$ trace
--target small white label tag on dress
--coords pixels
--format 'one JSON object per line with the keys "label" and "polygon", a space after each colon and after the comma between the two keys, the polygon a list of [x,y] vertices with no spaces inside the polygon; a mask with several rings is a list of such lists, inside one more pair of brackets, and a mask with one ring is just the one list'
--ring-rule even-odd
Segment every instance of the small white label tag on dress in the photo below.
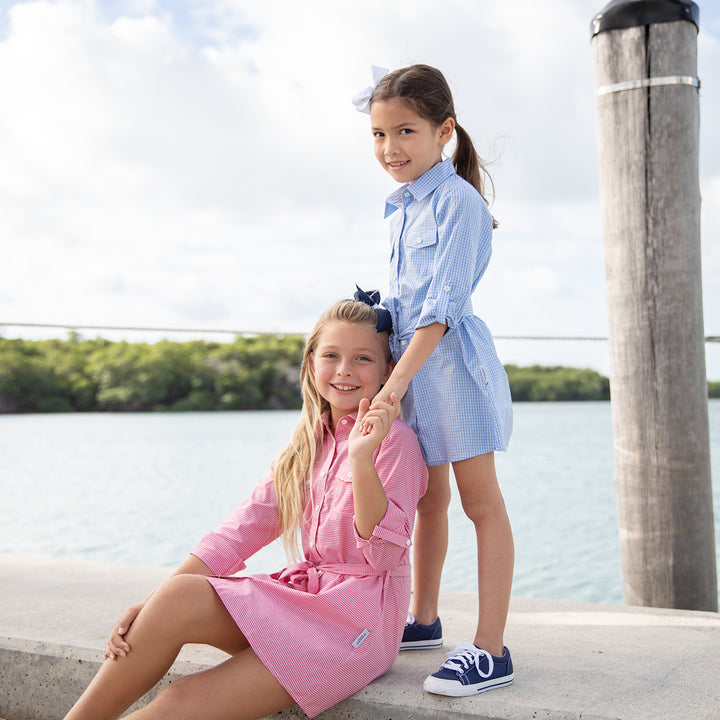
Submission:
{"label": "small white label tag on dress", "polygon": [[365,629],[356,639],[353,643],[352,642],[353,647],[358,648],[365,639],[369,636],[370,632],[369,630]]}

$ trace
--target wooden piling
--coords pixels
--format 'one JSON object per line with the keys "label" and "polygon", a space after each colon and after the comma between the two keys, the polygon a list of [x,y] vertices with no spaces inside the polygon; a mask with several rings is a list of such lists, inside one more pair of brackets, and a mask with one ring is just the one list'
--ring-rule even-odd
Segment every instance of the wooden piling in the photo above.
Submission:
{"label": "wooden piling", "polygon": [[718,602],[710,462],[700,257],[700,200],[698,171],[699,99],[697,72],[697,6],[691,2],[621,2],[614,0],[593,20],[592,57],[596,96],[599,168],[605,259],[611,396],[624,601],[633,605],[717,611]]}

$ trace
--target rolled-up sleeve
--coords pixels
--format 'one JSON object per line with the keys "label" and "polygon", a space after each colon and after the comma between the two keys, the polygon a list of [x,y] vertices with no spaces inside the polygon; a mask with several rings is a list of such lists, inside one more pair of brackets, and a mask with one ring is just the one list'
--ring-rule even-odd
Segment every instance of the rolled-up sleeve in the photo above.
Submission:
{"label": "rolled-up sleeve", "polygon": [[385,490],[388,501],[387,511],[369,539],[362,539],[355,529],[356,542],[366,561],[376,569],[382,571],[389,570],[405,562],[410,548],[415,515],[418,502],[427,489],[428,472],[415,434],[406,424],[396,420],[393,424],[391,431],[376,452],[375,461],[376,470]]}
{"label": "rolled-up sleeve", "polygon": [[245,568],[246,559],[277,538],[279,534],[277,502],[274,486],[273,474],[269,475],[259,482],[248,499],[238,506],[216,531],[208,533],[191,552],[205,563],[216,576],[229,576]]}
{"label": "rolled-up sleeve", "polygon": [[434,194],[433,210],[437,226],[438,237],[432,276],[416,325],[416,329],[438,322],[452,328],[458,323],[465,313],[472,291],[487,267],[491,254],[492,228],[492,217],[483,198],[471,186],[456,184],[449,188],[443,188]]}

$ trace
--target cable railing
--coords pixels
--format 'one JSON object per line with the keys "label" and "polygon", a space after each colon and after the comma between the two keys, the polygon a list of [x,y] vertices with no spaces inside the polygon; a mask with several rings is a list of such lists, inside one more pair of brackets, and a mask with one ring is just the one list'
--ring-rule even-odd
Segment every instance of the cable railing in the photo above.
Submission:
{"label": "cable railing", "polygon": [[[308,333],[294,331],[290,332],[259,330],[242,330],[223,328],[193,328],[171,327],[95,325],[87,324],[20,322],[8,322],[0,321],[0,328],[7,327],[57,329],[64,329],[69,331],[88,330],[96,330],[138,332],[157,332],[199,334],[222,334],[240,336],[267,336],[304,335]],[[603,342],[608,340],[607,336],[563,335],[514,335],[493,334],[494,339],[499,340],[564,341]],[[704,338],[706,343],[720,343],[720,336],[710,335]]]}

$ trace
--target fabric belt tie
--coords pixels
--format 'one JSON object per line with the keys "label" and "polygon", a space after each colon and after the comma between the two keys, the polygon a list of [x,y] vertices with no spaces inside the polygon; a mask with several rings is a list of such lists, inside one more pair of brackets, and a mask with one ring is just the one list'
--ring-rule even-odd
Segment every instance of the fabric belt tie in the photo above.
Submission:
{"label": "fabric belt tie", "polygon": [[358,563],[339,563],[315,564],[308,561],[304,561],[290,566],[274,577],[311,594],[317,594],[321,575],[326,572],[338,575],[350,575],[359,577],[366,576],[385,576],[386,581],[389,576],[411,576],[411,567],[408,563],[389,570],[379,570],[368,564]]}

